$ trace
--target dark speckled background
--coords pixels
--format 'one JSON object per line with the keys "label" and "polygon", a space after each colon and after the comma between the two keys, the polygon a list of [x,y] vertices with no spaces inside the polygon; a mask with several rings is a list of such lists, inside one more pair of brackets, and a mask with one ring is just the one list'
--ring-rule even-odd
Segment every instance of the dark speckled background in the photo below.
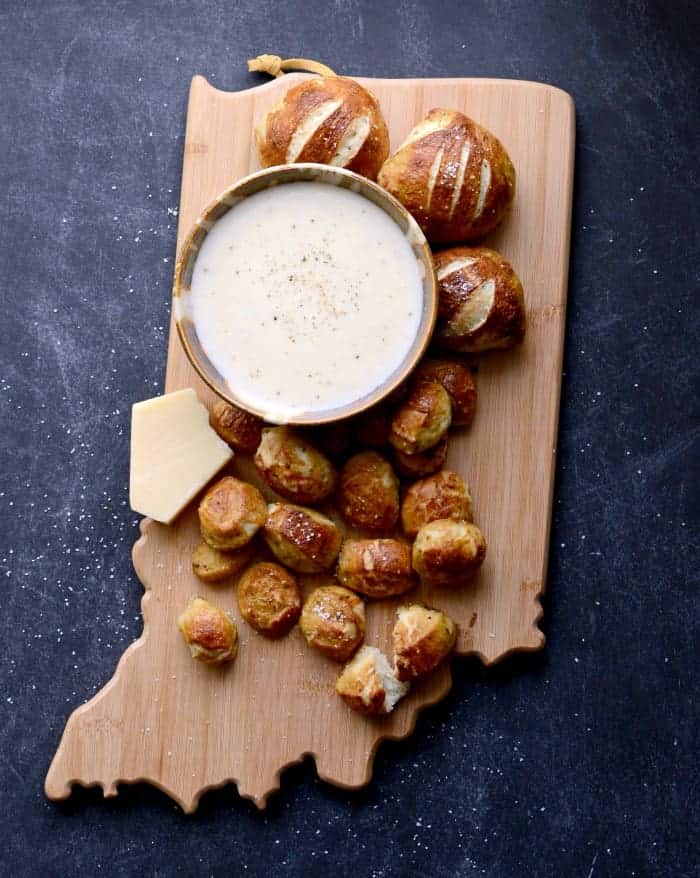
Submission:
{"label": "dark speckled background", "polygon": [[[700,10],[696,2],[412,2],[131,2],[2,2],[0,6],[0,187],[2,308],[0,554],[2,583],[0,699],[0,873],[18,876],[172,875],[545,876],[696,876],[698,872],[698,422],[698,49]],[[78,791],[64,807],[45,801],[43,778],[69,712],[108,680],[122,651],[140,633],[139,590],[129,559],[138,524],[127,505],[130,403],[158,392],[163,379],[187,90],[191,75],[202,72],[221,88],[240,89],[259,81],[246,73],[245,59],[262,51],[321,58],[342,72],[392,77],[484,75],[547,81],[572,93],[577,107],[578,139],[569,312],[549,585],[545,607],[546,651],[486,671],[473,661],[457,661],[455,690],[445,703],[424,715],[410,741],[382,746],[371,787],[354,795],[320,784],[310,763],[291,769],[265,815],[228,789],[206,795],[197,815],[186,819],[165,796],[147,787],[129,788],[108,803],[96,791]]]}

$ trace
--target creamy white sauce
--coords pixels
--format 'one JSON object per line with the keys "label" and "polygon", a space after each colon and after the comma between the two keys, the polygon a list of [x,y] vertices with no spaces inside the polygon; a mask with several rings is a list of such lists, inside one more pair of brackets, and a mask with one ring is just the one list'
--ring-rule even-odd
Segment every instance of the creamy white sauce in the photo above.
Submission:
{"label": "creamy white sauce", "polygon": [[269,420],[283,422],[302,412],[325,411],[356,401],[378,387],[401,363],[415,339],[422,312],[422,269],[405,235],[384,211],[359,194],[333,185],[316,182],[296,182],[276,186],[244,199],[216,222],[206,236],[195,263],[191,286],[192,314],[202,348],[236,395],[245,403],[265,413]]}

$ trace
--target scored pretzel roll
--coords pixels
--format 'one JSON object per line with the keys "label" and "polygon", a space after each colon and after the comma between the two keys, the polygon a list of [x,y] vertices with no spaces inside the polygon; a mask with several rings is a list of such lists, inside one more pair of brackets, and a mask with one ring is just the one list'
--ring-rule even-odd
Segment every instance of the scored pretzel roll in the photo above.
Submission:
{"label": "scored pretzel roll", "polygon": [[470,490],[461,477],[455,472],[443,470],[429,477],[417,481],[408,488],[404,496],[401,509],[401,522],[404,533],[413,540],[424,525],[439,519],[449,519],[473,522],[473,505]]}
{"label": "scored pretzel roll", "polygon": [[280,562],[293,570],[304,573],[318,573],[330,568],[336,561],[341,547],[342,537],[340,530],[333,520],[315,510],[286,503],[272,503],[268,508],[268,514],[263,529],[263,537],[269,548]]}
{"label": "scored pretzel roll", "polygon": [[378,599],[402,594],[415,586],[417,582],[412,566],[411,548],[408,544],[395,539],[345,540],[338,561],[337,576],[342,585],[368,597]]}
{"label": "scored pretzel roll", "polygon": [[178,617],[177,624],[193,658],[205,664],[215,665],[234,660],[238,651],[238,635],[236,626],[229,615],[216,606],[199,597],[193,597],[186,610]]}
{"label": "scored pretzel roll", "polygon": [[462,363],[455,360],[445,359],[426,359],[419,366],[415,374],[418,379],[436,381],[442,385],[450,397],[452,405],[452,426],[467,426],[472,422],[476,409],[477,393],[474,378],[470,368]]}
{"label": "scored pretzel roll", "polygon": [[210,414],[210,425],[218,434],[222,438],[237,450],[250,453],[254,453],[260,443],[263,423],[261,419],[220,399],[212,408]]}
{"label": "scored pretzel roll", "polygon": [[389,139],[388,130],[377,100],[372,94],[352,79],[343,77],[314,77],[290,88],[282,99],[267,115],[255,130],[259,158],[262,167],[299,162],[315,162],[345,168],[374,180],[389,153]]}
{"label": "scored pretzel roll", "polygon": [[447,519],[438,519],[425,524],[417,533],[412,552],[413,567],[424,582],[432,585],[458,587],[471,579],[484,561],[487,547],[485,539],[480,529],[470,522]]}
{"label": "scored pretzel roll", "polygon": [[265,521],[267,513],[267,505],[262,495],[255,486],[231,476],[226,476],[218,481],[207,490],[198,507],[198,513],[202,537],[211,548],[221,550],[238,550],[250,542]]}
{"label": "scored pretzel roll", "polygon": [[408,397],[396,412],[392,421],[389,440],[394,448],[407,454],[413,454],[422,452],[434,446],[443,438],[450,426],[452,415],[452,405],[449,395],[442,385],[435,381],[424,381],[418,380]]}
{"label": "scored pretzel roll", "polygon": [[237,598],[240,612],[244,619],[256,630],[263,635],[274,638],[283,636],[295,625],[300,615],[302,603],[301,592],[295,577],[281,566],[274,563],[261,562],[250,567],[242,576],[237,585]]}
{"label": "scored pretzel roll", "polygon": [[353,526],[376,532],[391,530],[398,521],[400,505],[399,492],[399,482],[389,462],[379,453],[372,451],[365,451],[352,456],[345,464],[340,472],[336,499],[338,508],[345,521]]}
{"label": "scored pretzel roll", "polygon": [[387,160],[379,172],[378,182],[400,201],[412,213],[431,243],[442,244],[479,240],[499,225],[512,201],[515,193],[515,171],[508,155],[501,143],[492,133],[460,112],[443,109],[433,109],[413,129],[394,155]]}
{"label": "scored pretzel roll", "polygon": [[457,629],[452,619],[446,613],[418,604],[399,607],[393,632],[395,673],[399,680],[408,681],[431,671],[439,665],[451,652],[456,642]]}
{"label": "scored pretzel roll", "polygon": [[455,247],[435,254],[434,260],[438,286],[438,318],[434,338],[435,343],[442,348],[468,353],[476,353],[491,349],[510,348],[522,342],[525,332],[524,294],[521,282],[508,260],[495,251],[485,247]]}
{"label": "scored pretzel roll", "polygon": [[345,661],[353,655],[364,639],[365,631],[365,605],[361,598],[353,592],[341,586],[331,585],[316,588],[305,601],[299,622],[301,631],[308,644],[336,661]]}
{"label": "scored pretzel roll", "polygon": [[254,462],[259,473],[265,482],[276,492],[287,499],[299,503],[311,503],[318,502],[328,496],[333,490],[336,480],[336,472],[331,462],[317,449],[297,433],[284,426],[265,428],[262,432],[262,438],[254,457]]}

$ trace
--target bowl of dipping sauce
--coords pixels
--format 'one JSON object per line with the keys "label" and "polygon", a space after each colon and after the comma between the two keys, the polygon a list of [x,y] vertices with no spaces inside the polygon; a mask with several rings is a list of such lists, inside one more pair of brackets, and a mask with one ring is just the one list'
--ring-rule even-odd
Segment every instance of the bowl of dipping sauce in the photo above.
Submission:
{"label": "bowl of dipping sauce", "polygon": [[206,209],[187,238],[176,268],[173,309],[179,336],[190,361],[203,380],[223,399],[274,424],[316,425],[352,416],[379,402],[396,388],[416,366],[431,339],[437,312],[437,287],[430,249],[417,223],[401,204],[375,183],[344,169],[309,163],[275,167],[247,176],[222,194]]}

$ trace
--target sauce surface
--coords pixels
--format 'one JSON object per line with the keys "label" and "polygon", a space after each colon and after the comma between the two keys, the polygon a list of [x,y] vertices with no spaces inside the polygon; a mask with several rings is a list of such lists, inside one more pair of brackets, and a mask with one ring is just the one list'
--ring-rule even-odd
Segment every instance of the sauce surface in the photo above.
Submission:
{"label": "sauce surface", "polygon": [[196,260],[191,283],[192,314],[199,339],[210,360],[241,400],[266,414],[269,421],[283,422],[302,412],[322,411],[350,403],[369,393],[389,377],[408,353],[419,327],[422,304],[422,269],[405,235],[384,211],[356,192],[320,182],[297,182],[278,185],[242,200],[217,221],[207,235]]}

